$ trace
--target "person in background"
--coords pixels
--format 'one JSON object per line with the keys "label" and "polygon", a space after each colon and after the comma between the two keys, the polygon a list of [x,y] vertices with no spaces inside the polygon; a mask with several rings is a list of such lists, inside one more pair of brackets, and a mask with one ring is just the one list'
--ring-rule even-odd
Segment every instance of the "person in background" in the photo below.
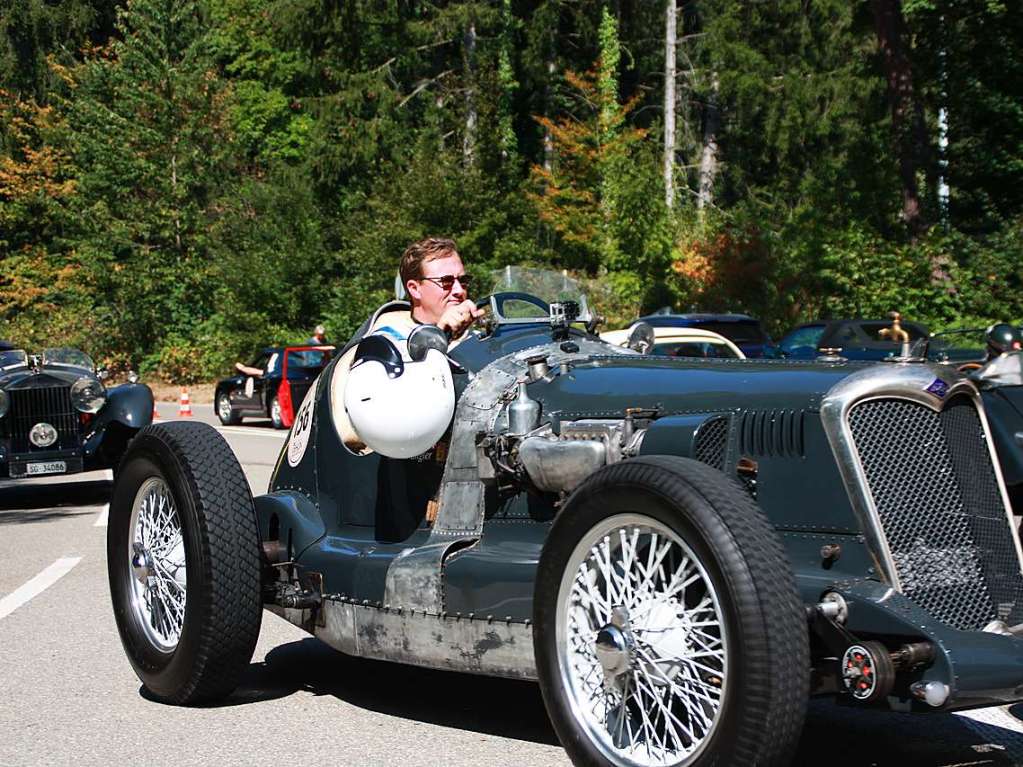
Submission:
{"label": "person in background", "polygon": [[318,324],[314,329],[312,336],[306,341],[307,345],[327,345],[327,341],[325,335],[325,328],[322,324]]}

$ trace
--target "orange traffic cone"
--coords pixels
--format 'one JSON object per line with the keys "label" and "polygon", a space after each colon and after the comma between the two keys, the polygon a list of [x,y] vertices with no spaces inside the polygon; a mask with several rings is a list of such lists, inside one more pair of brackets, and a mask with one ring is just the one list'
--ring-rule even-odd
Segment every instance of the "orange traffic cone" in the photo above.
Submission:
{"label": "orange traffic cone", "polygon": [[156,407],[155,402],[154,402],[152,414],[152,421],[154,421],[158,419],[159,418],[159,414]]}
{"label": "orange traffic cone", "polygon": [[188,387],[182,387],[181,390],[179,411],[178,416],[181,417],[192,417],[193,415],[190,405]]}

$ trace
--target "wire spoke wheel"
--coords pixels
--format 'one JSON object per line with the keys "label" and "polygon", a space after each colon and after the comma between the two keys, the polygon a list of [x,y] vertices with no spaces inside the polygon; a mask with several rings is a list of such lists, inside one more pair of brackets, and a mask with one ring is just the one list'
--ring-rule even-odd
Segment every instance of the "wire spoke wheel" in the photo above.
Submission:
{"label": "wire spoke wheel", "polygon": [[710,577],[691,548],[669,527],[642,514],[619,514],[602,521],[579,540],[564,572],[557,609],[557,643],[562,681],[574,714],[598,749],[613,763],[646,767],[681,764],[698,754],[716,727],[728,686],[727,635],[720,600]]}
{"label": "wire spoke wheel", "polygon": [[128,566],[131,570],[131,607],[146,636],[156,648],[164,652],[171,652],[176,648],[184,625],[187,591],[187,569],[182,525],[172,493],[163,478],[151,477],[142,483],[135,497],[129,527]]}
{"label": "wire spoke wheel", "polygon": [[248,667],[259,633],[262,606],[259,539],[252,499],[244,472],[223,436],[206,423],[179,422],[144,427],[129,445],[113,488],[107,537],[107,565],[114,615],[123,647],[134,670],[151,696],[166,703],[192,704],[220,699],[232,691]]}
{"label": "wire spoke wheel", "polygon": [[612,464],[593,473],[569,498],[553,522],[538,564],[534,602],[534,653],[541,692],[553,726],[574,765],[590,767],[717,767],[734,764],[779,767],[789,764],[804,720],[809,684],[809,650],[805,614],[781,540],[765,515],[738,486],[712,467],[681,457],[650,455]]}

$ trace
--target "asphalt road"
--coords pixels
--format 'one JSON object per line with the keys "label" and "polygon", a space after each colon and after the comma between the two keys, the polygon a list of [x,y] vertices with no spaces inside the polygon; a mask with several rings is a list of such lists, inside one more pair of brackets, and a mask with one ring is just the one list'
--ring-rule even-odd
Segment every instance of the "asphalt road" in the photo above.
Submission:
{"label": "asphalt road", "polygon": [[[0,483],[0,766],[144,764],[149,766],[303,764],[438,766],[449,765],[568,765],[546,716],[536,685],[432,671],[343,657],[274,615],[265,612],[259,645],[240,689],[220,706],[178,709],[148,699],[122,652],[109,601],[105,561],[106,504],[111,484],[103,473],[74,481],[34,480],[32,484]],[[1023,704],[953,715],[912,716],[848,709],[821,700],[812,704],[796,763],[834,767],[1023,765]],[[240,459],[255,494],[264,491],[284,437],[264,421],[220,429]],[[215,422],[209,406],[193,406],[196,420]],[[162,418],[172,420],[176,407],[160,405]]]}

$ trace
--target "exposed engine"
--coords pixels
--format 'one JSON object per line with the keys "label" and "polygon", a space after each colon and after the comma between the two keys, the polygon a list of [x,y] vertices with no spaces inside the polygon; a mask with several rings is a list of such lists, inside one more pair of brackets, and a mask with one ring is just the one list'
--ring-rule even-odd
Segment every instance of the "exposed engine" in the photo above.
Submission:
{"label": "exposed engine", "polygon": [[[493,433],[483,436],[478,443],[479,472],[482,481],[509,488],[527,485],[544,492],[566,494],[572,491],[597,469],[638,454],[645,432],[655,414],[649,410],[637,409],[627,411],[622,419],[583,419],[559,422],[556,430],[552,423],[541,423],[541,404],[529,397],[526,386],[529,379],[523,378],[517,382],[514,399],[508,404],[505,417],[499,420]],[[547,373],[533,367],[533,376]]]}

